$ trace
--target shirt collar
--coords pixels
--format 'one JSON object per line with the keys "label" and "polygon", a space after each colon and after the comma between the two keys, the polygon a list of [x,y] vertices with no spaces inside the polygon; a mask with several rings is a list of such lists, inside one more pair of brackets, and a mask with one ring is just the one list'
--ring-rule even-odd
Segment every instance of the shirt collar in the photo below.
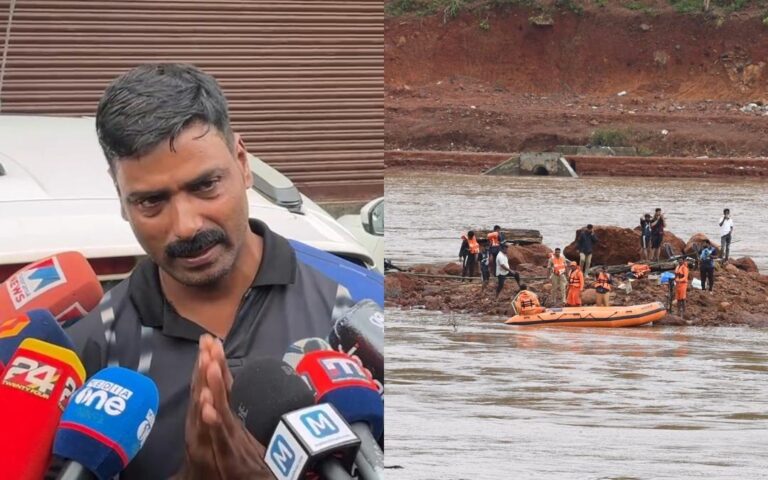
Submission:
{"label": "shirt collar", "polygon": [[[144,326],[163,329],[163,334],[197,341],[200,335],[207,332],[204,328],[178,314],[162,292],[157,265],[151,259],[145,258],[135,269],[129,277],[129,297],[139,315],[140,321]],[[265,223],[254,219],[249,219],[250,230],[263,238],[263,247],[261,263],[258,271],[255,275],[250,288],[294,284],[297,272],[296,253],[287,239],[271,231]]]}

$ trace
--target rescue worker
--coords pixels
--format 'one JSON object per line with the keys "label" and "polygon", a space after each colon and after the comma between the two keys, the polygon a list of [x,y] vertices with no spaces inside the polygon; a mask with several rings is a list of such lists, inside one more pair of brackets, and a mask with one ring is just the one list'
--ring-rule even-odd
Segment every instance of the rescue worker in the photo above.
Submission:
{"label": "rescue worker", "polygon": [[520,278],[519,273],[511,269],[509,265],[508,258],[506,254],[506,245],[502,244],[496,258],[496,264],[497,280],[498,280],[496,292],[496,297],[498,297],[504,285],[507,275],[514,277],[519,287],[520,285]]}
{"label": "rescue worker", "polygon": [[596,296],[596,306],[610,306],[610,293],[613,280],[611,275],[606,271],[605,266],[600,266],[598,274],[595,282]]}
{"label": "rescue worker", "polygon": [[503,236],[500,231],[500,226],[498,225],[493,226],[493,231],[487,234],[487,238],[489,246],[489,263],[491,267],[491,274],[497,275],[498,273],[495,267],[495,260],[498,253],[500,249],[500,246],[503,241]]}
{"label": "rescue worker", "polygon": [[567,306],[582,306],[581,297],[581,292],[584,286],[584,277],[579,265],[575,262],[571,262],[569,266],[570,270],[568,278]]}
{"label": "rescue worker", "polygon": [[467,262],[467,258],[469,254],[469,246],[466,235],[461,235],[462,242],[460,247],[459,256],[462,266],[462,277],[465,277],[464,272],[468,270]]}
{"label": "rescue worker", "polygon": [[717,249],[711,244],[710,240],[706,239],[704,241],[704,246],[701,250],[699,256],[701,285],[702,291],[706,290],[707,283],[709,283],[709,291],[712,293],[714,281],[715,260],[714,258],[717,253]]}
{"label": "rescue worker", "polygon": [[577,249],[579,253],[580,261],[579,260],[580,266],[584,273],[588,274],[591,264],[593,249],[598,240],[593,231],[593,225],[588,224],[585,230],[581,231],[577,239]]}
{"label": "rescue worker", "polygon": [[561,255],[561,248],[555,248],[554,253],[549,257],[547,268],[552,287],[553,305],[558,306],[564,304],[566,301],[566,287],[567,283],[566,270],[567,270],[565,257]]}
{"label": "rescue worker", "polygon": [[675,270],[675,297],[677,301],[678,309],[677,307],[678,313],[681,319],[684,319],[688,282],[689,271],[686,258],[682,258],[678,259],[678,265]]}
{"label": "rescue worker", "polygon": [[522,284],[519,291],[513,300],[513,307],[516,314],[521,315],[530,315],[540,313],[546,310],[541,305],[537,295],[528,289],[527,285]]}
{"label": "rescue worker", "polygon": [[470,277],[467,279],[471,282],[475,274],[475,268],[477,263],[477,259],[480,249],[479,243],[477,241],[474,231],[468,231],[467,236],[468,254],[462,272],[462,278]]}

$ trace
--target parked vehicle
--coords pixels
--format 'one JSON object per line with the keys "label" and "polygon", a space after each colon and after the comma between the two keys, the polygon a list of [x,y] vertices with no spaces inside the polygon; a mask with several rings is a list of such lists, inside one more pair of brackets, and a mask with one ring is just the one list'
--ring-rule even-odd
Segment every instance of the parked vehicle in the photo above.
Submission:
{"label": "parked vehicle", "polygon": [[361,210],[360,214],[355,214],[345,215],[337,219],[344,227],[348,229],[361,244],[366,248],[373,258],[377,270],[384,274],[384,197],[379,197],[366,204]]}
{"label": "parked vehicle", "polygon": [[[107,171],[107,164],[97,140],[93,117],[72,118],[18,115],[0,115],[0,283],[20,267],[40,258],[65,250],[77,250],[86,256],[103,282],[119,280],[126,277],[144,254],[129,225],[121,216],[118,197]],[[284,236],[330,253],[370,270],[374,268],[374,260],[368,251],[343,227],[318,205],[300,193],[290,180],[255,156],[251,156],[250,163],[255,178],[253,187],[248,193],[250,215],[267,223],[271,229]]]}

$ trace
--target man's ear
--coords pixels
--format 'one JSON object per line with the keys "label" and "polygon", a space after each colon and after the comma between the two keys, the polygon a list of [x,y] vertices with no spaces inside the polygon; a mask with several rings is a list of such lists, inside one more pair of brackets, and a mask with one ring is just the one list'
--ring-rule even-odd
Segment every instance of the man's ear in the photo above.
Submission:
{"label": "man's ear", "polygon": [[253,184],[252,172],[248,161],[247,150],[245,146],[243,138],[240,134],[234,133],[235,151],[236,159],[242,171],[244,184],[245,184],[246,188],[250,188]]}

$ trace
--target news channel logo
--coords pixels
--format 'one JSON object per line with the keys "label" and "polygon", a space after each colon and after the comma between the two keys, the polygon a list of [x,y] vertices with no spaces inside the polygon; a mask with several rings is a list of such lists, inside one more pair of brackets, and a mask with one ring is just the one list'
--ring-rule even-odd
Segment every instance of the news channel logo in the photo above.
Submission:
{"label": "news channel logo", "polygon": [[274,439],[269,454],[273,462],[277,467],[280,473],[284,477],[288,477],[295,466],[297,457],[296,453],[291,446],[284,435],[278,433]]}
{"label": "news channel logo", "polygon": [[334,383],[342,382],[352,380],[361,380],[366,381],[368,378],[360,365],[350,358],[340,357],[333,357],[331,358],[325,358],[320,360],[322,366],[326,374],[330,379]]}
{"label": "news channel logo", "polygon": [[327,413],[323,410],[316,410],[302,414],[299,418],[306,429],[317,439],[324,439],[339,433],[339,428]]}

